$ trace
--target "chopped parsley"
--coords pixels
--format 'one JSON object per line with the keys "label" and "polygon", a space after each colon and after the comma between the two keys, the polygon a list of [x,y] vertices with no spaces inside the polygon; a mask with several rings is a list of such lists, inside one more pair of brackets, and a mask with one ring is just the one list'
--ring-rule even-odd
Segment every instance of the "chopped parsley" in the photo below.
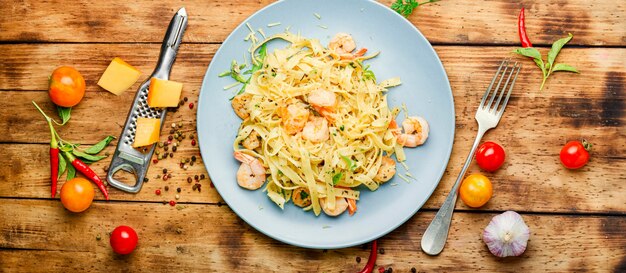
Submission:
{"label": "chopped parsley", "polygon": [[343,173],[339,172],[340,173],[337,173],[332,177],[333,185],[337,185],[339,181],[340,181],[343,176]]}

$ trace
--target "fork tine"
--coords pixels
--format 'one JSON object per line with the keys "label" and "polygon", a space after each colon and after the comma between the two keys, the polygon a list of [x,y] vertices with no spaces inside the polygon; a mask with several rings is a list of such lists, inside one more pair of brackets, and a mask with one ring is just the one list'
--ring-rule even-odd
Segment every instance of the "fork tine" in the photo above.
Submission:
{"label": "fork tine", "polygon": [[500,73],[501,69],[508,60],[509,59],[506,59],[502,61],[496,73],[486,91],[483,96],[480,104],[479,109],[483,107],[486,100],[486,99],[491,91],[492,88],[494,83],[498,77],[499,73]]}
{"label": "fork tine", "polygon": [[498,109],[497,116],[499,120],[502,116],[509,100],[511,93],[516,81],[518,75],[522,67],[522,65],[521,63],[518,67],[514,77],[509,88],[507,95],[500,109],[499,111]]}
{"label": "fork tine", "polygon": [[518,64],[518,62],[515,62],[507,78],[507,80],[501,91],[499,90],[497,90],[498,94],[499,92],[500,94],[497,101],[496,102],[493,107],[493,112],[497,112],[498,109],[502,98],[507,89],[508,84],[509,86],[510,80],[511,78],[517,68]]}
{"label": "fork tine", "polygon": [[507,58],[507,62],[505,67],[503,71],[499,76],[500,76],[500,78],[497,84],[493,93],[490,97],[489,103],[485,105],[485,110],[490,111],[493,105],[493,102],[498,93],[499,93],[501,84],[506,75],[507,71],[510,67],[509,66],[509,61]]}

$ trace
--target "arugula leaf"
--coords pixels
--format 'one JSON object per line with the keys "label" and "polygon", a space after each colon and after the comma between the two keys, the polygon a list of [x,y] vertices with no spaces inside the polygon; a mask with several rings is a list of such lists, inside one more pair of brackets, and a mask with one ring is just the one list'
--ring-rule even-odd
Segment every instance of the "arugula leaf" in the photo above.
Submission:
{"label": "arugula leaf", "polygon": [[570,32],[567,37],[560,39],[553,43],[551,48],[548,54],[547,58],[549,66],[552,67],[557,56],[564,45],[570,41],[573,37],[573,36]]}
{"label": "arugula leaf", "polygon": [[112,136],[108,136],[96,144],[89,148],[84,151],[85,153],[93,155],[97,154],[103,150],[115,137]]}
{"label": "arugula leaf", "polygon": [[574,67],[566,64],[556,63],[552,69],[553,73],[555,71],[562,71],[578,73],[580,72]]}
{"label": "arugula leaf", "polygon": [[415,0],[397,0],[391,5],[391,9],[392,9],[405,17],[409,16],[413,11],[416,8],[420,5],[422,5],[439,1],[440,0],[429,0],[425,2],[421,3],[419,3]]}
{"label": "arugula leaf", "polygon": [[355,162],[349,158],[345,156],[341,155],[340,155],[341,157],[346,163],[351,172],[355,170],[357,166]]}
{"label": "arugula leaf", "polygon": [[61,177],[66,170],[68,164],[67,163],[64,157],[65,156],[59,155],[58,170],[58,177],[57,179]]}
{"label": "arugula leaf", "polygon": [[91,155],[80,151],[75,149],[71,151],[74,155],[83,159],[85,160],[83,160],[87,165],[87,161],[95,162],[105,158],[108,156],[102,155],[104,156],[99,156]]}
{"label": "arugula leaf", "polygon": [[333,185],[337,185],[339,181],[340,181],[343,176],[343,173],[339,172],[340,173],[337,173],[332,177]]}
{"label": "arugula leaf", "polygon": [[65,107],[57,106],[57,110],[60,118],[62,119],[62,123],[59,125],[63,125],[65,124],[70,120],[71,114],[71,107]]}
{"label": "arugula leaf", "polygon": [[76,178],[76,169],[71,164],[67,164],[67,172],[66,181],[74,178],[75,176]]}

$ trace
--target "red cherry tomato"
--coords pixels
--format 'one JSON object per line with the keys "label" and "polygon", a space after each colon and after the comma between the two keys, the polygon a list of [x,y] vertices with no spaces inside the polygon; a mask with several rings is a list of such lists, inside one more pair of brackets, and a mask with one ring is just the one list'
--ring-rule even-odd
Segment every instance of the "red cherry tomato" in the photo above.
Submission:
{"label": "red cherry tomato", "polygon": [[492,142],[485,142],[478,147],[476,154],[476,161],[480,168],[486,171],[493,172],[499,169],[503,165],[505,158],[505,151],[501,146],[496,143]]}
{"label": "red cherry tomato", "polygon": [[560,153],[560,159],[562,163],[566,168],[571,169],[578,169],[586,165],[589,160],[590,156],[588,151],[589,151],[592,145],[585,140],[581,141],[570,141],[565,144]]}
{"label": "red cherry tomato", "polygon": [[115,228],[111,234],[110,241],[111,246],[114,252],[118,254],[125,255],[130,253],[136,248],[138,240],[137,234],[131,227],[127,226],[119,226]]}

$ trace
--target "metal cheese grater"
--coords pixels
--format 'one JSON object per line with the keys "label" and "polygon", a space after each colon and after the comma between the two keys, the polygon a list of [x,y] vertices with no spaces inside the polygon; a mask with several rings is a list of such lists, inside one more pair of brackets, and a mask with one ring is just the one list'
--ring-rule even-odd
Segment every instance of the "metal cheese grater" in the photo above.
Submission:
{"label": "metal cheese grater", "polygon": [[[139,87],[129,113],[123,130],[119,138],[115,153],[111,162],[107,176],[107,180],[110,185],[121,190],[128,192],[137,193],[141,188],[153,154],[156,144],[153,144],[147,151],[143,152],[132,147],[136,131],[136,121],[138,117],[153,118],[161,118],[161,127],[163,126],[167,110],[164,108],[150,108],[147,103],[148,90],[151,77],[167,80],[174,62],[186,28],[187,27],[188,17],[185,8],[181,8],[173,17],[170,22],[161,47],[159,60],[151,76]],[[123,183],[112,176],[121,169],[134,174],[137,180],[134,186]]]}

